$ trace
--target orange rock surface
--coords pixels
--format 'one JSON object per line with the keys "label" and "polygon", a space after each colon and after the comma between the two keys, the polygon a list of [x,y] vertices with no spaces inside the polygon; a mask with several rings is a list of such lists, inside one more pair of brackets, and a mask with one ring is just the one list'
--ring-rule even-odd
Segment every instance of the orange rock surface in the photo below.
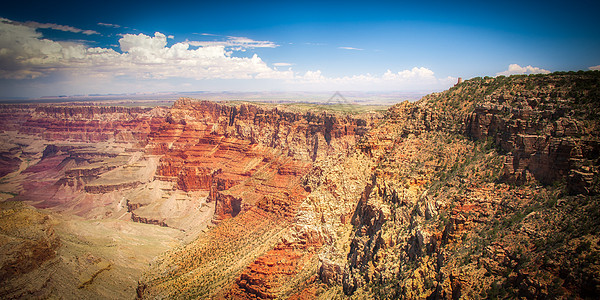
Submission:
{"label": "orange rock surface", "polygon": [[[247,104],[233,106],[204,101],[198,102],[180,98],[174,105],[168,116],[155,133],[151,134],[146,149],[148,153],[162,155],[156,175],[158,179],[176,183],[176,188],[186,191],[209,191],[209,200],[215,202],[215,227],[206,233],[205,240],[201,245],[191,246],[186,251],[197,251],[195,247],[211,252],[206,247],[218,244],[232,252],[232,247],[243,249],[249,242],[247,237],[277,241],[280,231],[291,225],[299,206],[308,194],[301,179],[310,170],[312,162],[335,152],[349,150],[371,124],[360,118],[342,117],[330,114],[292,113],[275,108],[269,109]],[[276,298],[288,280],[297,276],[305,263],[315,259],[314,253],[323,243],[321,237],[308,237],[262,246],[240,259],[249,265],[237,265],[229,275],[221,275],[224,279],[235,280],[228,286],[223,282],[217,285],[225,289],[219,292],[204,290],[210,284],[186,279],[183,285],[180,280],[168,283],[178,286],[181,290],[169,296],[192,293],[198,295],[243,298]],[[166,261],[181,260],[185,270],[193,270],[207,276],[205,261],[197,261],[191,256],[177,257],[185,252],[179,252]],[[167,283],[162,281],[155,282],[150,278],[146,281],[151,284],[142,290],[145,296],[160,294],[160,287]],[[221,262],[221,267],[231,269],[231,262]],[[256,223],[253,218],[260,218],[262,222]],[[201,292],[191,292],[198,288]],[[248,235],[240,236],[245,231]]]}
{"label": "orange rock surface", "polygon": [[[175,250],[165,255],[164,263],[175,267],[172,279],[148,278],[139,285],[138,294],[144,296],[171,296],[186,295],[248,298],[276,297],[290,290],[290,283],[303,280],[306,267],[317,260],[316,251],[322,247],[324,239],[320,232],[307,230],[290,237],[290,231],[301,205],[310,192],[302,178],[311,170],[313,164],[329,156],[348,153],[378,118],[371,115],[366,117],[328,112],[292,111],[283,106],[219,103],[181,98],[170,108],[155,108],[87,106],[70,104],[0,106],[0,128],[5,132],[0,136],[7,145],[0,150],[0,170],[4,175],[11,174],[6,191],[16,194],[18,199],[37,207],[94,219],[112,218],[181,229],[199,234],[199,239],[184,247],[185,251]],[[205,282],[200,278],[214,278]]]}
{"label": "orange rock surface", "polygon": [[175,182],[177,188],[186,191],[202,190],[210,192],[210,201],[216,201],[216,214],[218,219],[233,217],[249,207],[256,206],[269,212],[288,217],[293,216],[294,208],[305,196],[297,180],[308,171],[311,161],[337,149],[350,147],[355,141],[357,134],[364,132],[367,125],[362,119],[340,118],[333,115],[298,114],[275,109],[267,109],[248,104],[233,106],[204,101],[198,102],[187,99],[180,99],[175,104],[166,119],[150,137],[146,148],[149,153],[163,155],[156,175],[158,179]]}
{"label": "orange rock surface", "polygon": [[406,101],[391,107],[379,123],[373,116],[359,116],[328,111],[292,110],[284,105],[218,103],[181,98],[169,109],[143,109],[28,105],[0,107],[0,116],[16,116],[14,120],[1,120],[0,174],[5,197],[13,195],[40,208],[69,212],[90,219],[115,218],[173,228],[148,227],[185,232],[188,240],[155,258],[137,284],[138,298],[334,299],[350,297],[358,299],[489,298],[590,298],[600,293],[600,202],[598,117],[600,77],[598,72],[571,72],[546,75],[472,78],[444,92],[431,94],[414,103]]}

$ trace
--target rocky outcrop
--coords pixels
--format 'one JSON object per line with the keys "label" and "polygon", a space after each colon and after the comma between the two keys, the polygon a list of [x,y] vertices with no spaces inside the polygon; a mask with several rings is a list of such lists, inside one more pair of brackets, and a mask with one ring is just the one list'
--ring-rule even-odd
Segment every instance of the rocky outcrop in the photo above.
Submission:
{"label": "rocky outcrop", "polygon": [[[38,267],[46,261],[56,257],[56,251],[60,245],[60,239],[54,231],[53,226],[54,221],[50,216],[43,214],[24,204],[19,202],[0,202],[0,248],[2,255],[0,258],[0,282],[3,286],[8,281],[29,272]],[[5,295],[12,291],[0,287],[0,295]]]}
{"label": "rocky outcrop", "polygon": [[[175,104],[159,130],[149,138],[146,152],[161,156],[156,178],[174,183],[176,188],[186,191],[209,191],[208,201],[215,203],[214,227],[207,231],[203,241],[189,245],[185,251],[176,251],[161,261],[160,266],[182,260],[181,269],[175,273],[194,271],[194,278],[213,275],[215,267],[221,269],[219,279],[195,280],[191,285],[171,281],[179,276],[157,278],[151,275],[141,282],[144,297],[164,296],[175,297],[186,295],[201,297],[275,298],[293,291],[295,286],[314,274],[311,266],[324,242],[323,237],[319,232],[309,231],[286,234],[308,193],[301,178],[311,170],[311,164],[321,161],[334,153],[348,153],[376,119],[372,116],[365,118],[333,113],[294,112],[279,108],[247,104],[235,105],[187,99],[180,99]],[[214,248],[226,248],[226,256],[208,260],[187,257],[187,251],[198,253],[214,253]],[[261,245],[243,254],[238,252],[262,240]]]}
{"label": "rocky outcrop", "polygon": [[132,212],[131,215],[131,221],[141,223],[155,225],[165,227],[169,227],[164,220],[160,220],[152,219],[144,217],[139,216]]}
{"label": "rocky outcrop", "polygon": [[[320,159],[331,153],[348,151],[352,146],[368,129],[375,118],[364,119],[341,115],[290,112],[276,108],[266,108],[249,104],[234,105],[181,98],[177,101],[158,131],[151,135],[146,149],[150,153],[163,155],[157,171],[157,178],[177,182],[177,188],[187,191],[201,190],[210,191],[210,201],[217,201],[216,214],[220,219],[237,215],[245,205],[256,205],[270,212],[283,211],[288,217],[294,214],[289,199],[293,198],[282,184],[305,173],[308,169],[308,162]],[[256,181],[257,176],[265,178]]]}
{"label": "rocky outcrop", "polygon": [[12,172],[18,169],[22,161],[22,160],[15,155],[15,151],[10,151],[6,152],[0,153],[0,177],[3,177]]}
{"label": "rocky outcrop", "polygon": [[[505,105],[486,104],[476,107],[474,112],[468,118],[466,124],[466,133],[478,139],[484,139],[489,138],[510,154],[505,163],[505,176],[510,180],[522,183],[527,181],[527,173],[532,175],[541,182],[548,184],[565,177],[571,175],[571,171],[578,172],[581,167],[591,164],[600,154],[600,143],[591,136],[586,137],[587,134],[581,124],[578,126],[579,121],[564,115],[556,115],[561,109],[552,108],[542,111],[530,109],[515,109]],[[491,103],[496,102],[494,98],[490,98]]]}
{"label": "rocky outcrop", "polygon": [[598,234],[600,205],[598,180],[600,77],[596,72],[470,79],[444,92],[431,94],[416,102],[404,102],[391,107],[379,123],[374,116],[293,110],[271,105],[222,103],[179,99],[170,110],[24,107],[34,115],[20,125],[29,136],[77,141],[78,146],[35,142],[2,152],[13,158],[29,152],[18,186],[33,191],[20,194],[36,200],[38,207],[69,209],[102,218],[116,217],[198,233],[197,238],[156,258],[138,283],[138,298],[344,298],[413,299],[432,298],[584,298],[599,294]]}
{"label": "rocky outcrop", "polygon": [[[203,288],[210,287],[208,295],[268,296],[277,297],[293,290],[293,285],[304,281],[306,272],[313,273],[311,266],[324,242],[323,234],[314,231],[298,232],[282,240],[308,193],[301,178],[310,171],[312,164],[335,154],[349,152],[376,120],[375,115],[362,116],[325,112],[296,112],[278,107],[246,104],[238,105],[181,99],[169,111],[159,108],[152,109],[57,105],[40,105],[16,108],[28,112],[13,125],[7,123],[6,128],[14,128],[21,137],[32,138],[19,147],[19,155],[27,148],[27,164],[17,177],[18,199],[30,202],[37,207],[72,213],[93,219],[117,218],[166,227],[170,226],[194,234],[202,233],[202,240],[181,249],[201,254],[190,256],[183,252],[176,252],[168,258],[186,261],[181,270],[198,270],[198,276],[214,274],[217,269],[225,270],[217,281],[196,281],[192,285],[176,283],[167,289],[160,288],[162,279],[142,281],[140,295],[188,295],[201,296]],[[87,276],[80,286],[87,287],[91,277]],[[197,218],[213,218],[211,223]]]}
{"label": "rocky outcrop", "polygon": [[224,218],[233,217],[237,216],[243,209],[242,199],[234,196],[221,193],[217,193],[215,199],[216,202],[215,215],[222,219]]}
{"label": "rocky outcrop", "polygon": [[30,109],[30,114],[17,121],[19,124],[18,131],[26,134],[37,135],[47,140],[56,141],[101,142],[105,141],[126,142],[143,142],[147,137],[164,118],[166,110],[162,108],[134,108],[117,107],[73,106],[39,105],[32,111],[28,106],[21,109]]}
{"label": "rocky outcrop", "polygon": [[[181,146],[191,141],[192,136],[201,134],[209,139],[203,142],[214,145],[217,141],[210,134],[243,140],[253,145],[257,144],[275,149],[290,157],[307,161],[322,158],[329,154],[350,149],[357,139],[366,133],[376,119],[376,115],[353,117],[349,115],[339,115],[328,113],[314,113],[309,111],[305,113],[291,112],[277,107],[273,108],[263,107],[251,104],[231,105],[205,101],[194,101],[185,98],[176,101],[166,123],[161,130],[160,136],[153,136],[153,148],[160,151],[162,145],[173,143],[170,148]],[[239,146],[234,143],[229,145],[232,150]],[[177,141],[172,140],[176,137]]]}
{"label": "rocky outcrop", "polygon": [[114,184],[94,185],[87,185],[83,188],[87,193],[98,194],[105,194],[114,191],[134,188],[142,184],[142,183],[138,181],[135,181],[131,182],[127,182]]}
{"label": "rocky outcrop", "polygon": [[[598,137],[593,133],[600,125],[594,111],[598,111],[600,83],[598,72],[523,77],[477,78],[464,82],[445,92],[428,96],[415,103],[402,103],[391,108],[382,125],[373,129],[359,145],[362,152],[376,161],[371,185],[359,202],[352,221],[355,227],[348,242],[349,250],[343,271],[323,258],[321,280],[336,285],[341,276],[344,293],[360,298],[417,298],[556,297],[562,295],[584,297],[598,291],[597,276],[580,261],[572,263],[560,255],[582,251],[587,255],[597,255],[597,248],[572,247],[557,240],[568,237],[574,241],[572,245],[587,245],[588,233],[576,232],[584,229],[577,222],[596,228],[600,224],[589,219],[590,207],[598,207]],[[549,256],[553,258],[552,268],[545,267]],[[587,283],[582,278],[590,278],[592,283]]]}
{"label": "rocky outcrop", "polygon": [[22,126],[31,116],[34,112],[38,105],[32,104],[27,105],[25,104],[2,104],[0,107],[0,127],[4,131],[8,131],[15,132],[20,130]]}

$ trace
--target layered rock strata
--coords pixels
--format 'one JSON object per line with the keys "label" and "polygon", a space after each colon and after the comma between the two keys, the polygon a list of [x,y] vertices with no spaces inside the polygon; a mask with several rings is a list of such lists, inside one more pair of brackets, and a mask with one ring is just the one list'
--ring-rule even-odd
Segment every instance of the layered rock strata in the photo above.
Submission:
{"label": "layered rock strata", "polygon": [[[167,277],[159,277],[149,272],[139,292],[145,297],[193,295],[203,297],[273,298],[292,291],[291,282],[303,282],[305,274],[316,258],[315,253],[323,244],[322,237],[316,232],[306,232],[292,239],[290,227],[308,193],[301,179],[310,169],[313,162],[322,160],[335,153],[348,153],[376,119],[372,117],[363,118],[329,113],[294,113],[276,108],[271,109],[245,104],[234,106],[180,99],[175,104],[158,134],[151,136],[147,148],[150,153],[163,154],[157,172],[157,179],[173,182],[178,189],[189,191],[209,191],[208,200],[215,203],[215,226],[197,241],[162,258],[152,269],[159,270],[173,263],[180,266]],[[198,259],[197,255],[204,256],[215,251],[229,254],[215,260]],[[284,236],[289,236],[287,241],[278,241]],[[180,278],[174,281],[169,278]]]}
{"label": "layered rock strata", "polygon": [[[88,219],[116,219],[174,228],[184,231],[188,241],[201,237],[184,248],[211,258],[216,252],[230,251],[229,260],[218,260],[217,267],[230,270],[222,274],[213,268],[206,268],[203,261],[187,261],[184,268],[212,276],[219,274],[218,280],[208,283],[197,282],[183,286],[166,281],[169,288],[157,295],[204,295],[203,289],[210,285],[208,295],[217,296],[236,295],[240,297],[276,296],[291,289],[285,278],[302,281],[299,270],[312,264],[316,258],[315,253],[324,244],[318,232],[307,232],[285,242],[279,240],[282,235],[288,236],[299,207],[308,194],[301,178],[311,169],[311,165],[334,154],[351,152],[357,140],[363,136],[377,119],[376,113],[360,116],[323,112],[293,112],[282,108],[245,104],[238,105],[181,99],[170,109],[158,109],[57,105],[3,106],[0,113],[17,115],[23,117],[2,123],[4,134],[2,167],[8,179],[2,184],[7,196],[65,215],[73,214]],[[162,285],[160,278],[149,280],[138,288],[139,295],[155,295]],[[276,261],[278,271],[264,278],[262,268],[271,268],[271,261]],[[120,267],[110,264],[99,269],[99,275]],[[79,287],[87,289],[97,280],[95,275]]]}
{"label": "layered rock strata", "polygon": [[[5,124],[3,155],[3,196],[13,193],[39,207],[72,212],[86,218],[132,220],[165,230],[176,228],[189,234],[187,242],[156,257],[137,284],[136,295],[141,298],[236,298],[240,299],[373,298],[585,298],[600,294],[600,236],[599,137],[600,74],[596,72],[469,79],[444,92],[429,95],[414,103],[404,102],[391,107],[380,122],[372,115],[355,116],[329,112],[295,112],[271,106],[178,100],[170,110],[88,109],[22,107],[34,117]],[[110,263],[95,263],[92,275],[110,272]],[[80,287],[89,288],[98,276],[86,276]],[[69,143],[47,143],[43,138],[56,138]],[[21,131],[18,139],[8,133]],[[15,107],[5,107],[6,112],[15,112]]]}
{"label": "layered rock strata", "polygon": [[163,155],[156,174],[157,179],[175,182],[177,188],[186,191],[202,190],[209,191],[209,200],[217,202],[216,213],[219,219],[235,216],[248,207],[257,206],[267,211],[290,217],[294,214],[294,205],[290,204],[301,200],[303,196],[293,192],[297,179],[307,172],[311,162],[336,152],[347,152],[368,129],[373,120],[324,113],[317,115],[310,112],[303,114],[289,112],[277,109],[267,109],[247,104],[236,106],[224,105],[206,101],[196,102],[189,99],[179,99],[174,105],[166,120],[155,134],[151,135],[147,149],[150,153]]}
{"label": "layered rock strata", "polygon": [[600,77],[596,72],[523,77],[477,78],[464,82],[445,92],[428,96],[415,103],[402,103],[391,108],[384,122],[372,130],[359,145],[361,152],[375,160],[372,183],[366,185],[364,197],[359,198],[352,220],[354,229],[346,244],[349,248],[346,259],[337,264],[324,259],[319,272],[321,282],[329,284],[333,293],[340,284],[345,295],[361,298],[455,298],[524,297],[536,298],[589,297],[599,291],[597,234],[593,231],[600,226],[593,211],[599,206],[598,165],[598,137],[594,133],[600,126],[596,113],[600,102]]}

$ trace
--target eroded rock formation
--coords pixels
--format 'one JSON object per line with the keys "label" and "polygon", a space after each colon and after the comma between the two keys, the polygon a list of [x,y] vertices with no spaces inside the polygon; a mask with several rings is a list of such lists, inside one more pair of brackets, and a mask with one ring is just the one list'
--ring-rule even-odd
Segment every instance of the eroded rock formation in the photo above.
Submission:
{"label": "eroded rock formation", "polygon": [[[385,122],[370,132],[367,139],[359,145],[362,152],[374,158],[373,181],[365,190],[366,197],[361,197],[352,221],[355,226],[349,244],[350,248],[344,270],[325,260],[320,273],[323,282],[336,285],[341,276],[344,294],[356,297],[395,298],[455,298],[523,297],[538,298],[567,296],[587,297],[599,292],[598,262],[584,261],[583,257],[597,257],[599,249],[594,245],[599,235],[592,233],[600,224],[591,220],[598,205],[598,146],[600,141],[594,131],[600,126],[595,113],[600,106],[600,76],[595,72],[544,76],[473,79],[462,83],[445,92],[428,96],[415,103],[402,103],[391,108]],[[566,238],[568,243],[558,242]]]}
{"label": "eroded rock formation", "polygon": [[[289,241],[276,242],[284,235],[289,235],[289,229],[308,192],[301,179],[310,170],[313,163],[331,156],[351,152],[357,140],[365,134],[376,119],[372,115],[357,117],[328,113],[294,113],[279,109],[246,104],[235,106],[206,102],[195,102],[188,99],[180,99],[176,103],[158,133],[150,137],[147,148],[150,153],[163,154],[156,178],[173,182],[178,189],[189,191],[200,190],[209,191],[209,200],[215,203],[215,227],[205,234],[203,244],[191,244],[184,250],[171,253],[155,267],[160,269],[164,265],[176,261],[186,267],[176,273],[196,270],[194,276],[186,276],[184,283],[158,278],[151,274],[145,279],[143,295],[177,296],[188,295],[192,290],[197,296],[224,297],[275,297],[293,290],[292,282],[302,282],[315,259],[316,252],[324,243],[318,232],[308,232],[291,237]],[[236,253],[244,264],[234,264],[229,255],[209,262],[188,253],[213,253],[215,246],[229,253]],[[246,249],[247,245],[255,245],[255,240],[264,241],[261,245],[241,255],[237,249]],[[224,268],[227,272],[218,272],[219,278],[212,277],[216,268]],[[169,289],[164,295],[164,286],[178,285],[178,289]],[[230,235],[232,230],[246,233]],[[257,223],[254,218],[262,220]]]}
{"label": "eroded rock formation", "polygon": [[[260,267],[282,255],[307,264],[315,258],[314,253],[323,243],[320,237],[296,240],[286,243],[277,241],[291,224],[302,202],[308,194],[302,179],[313,163],[334,154],[348,153],[376,120],[378,115],[353,116],[324,112],[294,112],[279,108],[244,104],[238,105],[181,99],[169,110],[161,108],[148,109],[134,108],[74,106],[3,106],[4,113],[16,113],[24,118],[4,123],[5,173],[11,175],[5,191],[16,194],[16,200],[24,201],[36,207],[92,219],[118,219],[184,230],[190,239],[200,234],[211,257],[213,246],[223,250],[255,245],[246,255],[241,255],[244,264],[235,263],[238,258],[219,262],[218,267],[231,269],[217,284],[222,290],[211,290],[209,295],[236,293],[240,297],[262,294],[276,296],[280,291],[274,283],[273,288],[255,287],[284,277],[272,275],[262,279]],[[165,295],[186,294],[203,286],[199,283],[181,289],[173,294],[170,289]],[[138,291],[141,295],[153,295],[157,284],[153,281]],[[204,269],[201,261],[199,265],[193,262],[186,263],[186,268]],[[284,271],[291,277],[299,273],[295,271]],[[310,244],[312,255],[304,256]],[[245,267],[244,276],[236,279]]]}
{"label": "eroded rock formation", "polygon": [[[224,103],[180,99],[170,108],[144,109],[26,105],[1,107],[0,115],[15,114],[15,120],[1,120],[3,146],[0,150],[2,199],[15,197],[36,207],[96,220],[112,220],[184,234],[184,242],[153,259],[148,270],[127,290],[141,298],[331,299],[336,298],[529,298],[592,297],[600,292],[600,225],[599,144],[600,75],[596,72],[470,79],[442,93],[431,94],[414,103],[402,102],[390,108],[383,116],[290,110],[283,106]],[[115,257],[82,261],[86,269],[78,296],[107,295],[91,290],[104,274],[123,267]],[[40,295],[50,295],[49,288],[36,286],[27,291],[44,290]],[[64,247],[50,243],[60,256]],[[45,262],[57,260],[49,255]]]}

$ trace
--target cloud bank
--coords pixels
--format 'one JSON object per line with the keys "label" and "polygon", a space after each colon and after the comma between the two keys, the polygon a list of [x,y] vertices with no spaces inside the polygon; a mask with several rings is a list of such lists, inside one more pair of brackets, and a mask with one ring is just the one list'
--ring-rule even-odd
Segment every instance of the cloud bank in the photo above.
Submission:
{"label": "cloud bank", "polygon": [[497,73],[495,74],[498,76],[502,75],[507,76],[513,75],[528,74],[526,75],[533,74],[547,74],[552,73],[548,70],[542,69],[537,67],[533,67],[530,65],[523,67],[517,64],[510,64],[508,68],[508,70]]}
{"label": "cloud bank", "polygon": [[[124,34],[118,41],[118,45],[113,48],[91,47],[81,43],[56,41],[45,38],[36,28],[50,28],[75,32],[79,29],[66,26],[58,27],[53,24],[32,23],[28,25],[0,18],[0,79],[25,81],[51,78],[55,84],[64,86],[64,93],[76,93],[68,88],[75,89],[77,93],[103,93],[114,92],[111,87],[119,86],[121,92],[146,92],[150,88],[205,90],[224,90],[222,86],[229,86],[229,90],[253,90],[291,90],[302,91],[360,90],[364,91],[401,90],[407,91],[442,90],[452,85],[457,78],[437,78],[432,70],[421,67],[396,72],[388,71],[380,75],[363,74],[359,75],[336,77],[325,76],[320,70],[297,73],[290,68],[292,64],[280,62],[269,65],[257,55],[236,56],[236,50],[241,52],[256,48],[275,48],[279,46],[271,41],[257,41],[242,37],[229,37],[224,41],[186,41],[169,45],[170,36],[157,32],[152,36],[144,34]],[[227,81],[214,86],[217,81]],[[277,67],[289,67],[278,71]],[[16,94],[23,91],[12,91]]]}
{"label": "cloud bank", "polygon": [[[16,24],[5,19],[0,19],[0,79],[32,79],[51,74],[58,71],[67,71],[73,75],[105,75],[130,76],[156,79],[174,77],[190,78],[198,80],[207,79],[256,78],[288,78],[291,74],[286,71],[282,72],[272,69],[256,55],[249,57],[235,57],[220,44],[211,44],[195,49],[190,49],[190,43],[184,42],[167,47],[167,37],[158,31],[152,36],[141,34],[126,34],[119,41],[120,52],[110,48],[88,47],[82,44],[63,42],[58,42],[43,38],[41,33],[37,32],[34,27]],[[239,47],[251,47],[265,46],[265,42],[252,43],[252,39],[232,39],[231,43]]]}
{"label": "cloud bank", "polygon": [[313,90],[336,90],[359,91],[419,91],[442,90],[452,86],[456,82],[457,78],[453,77],[437,78],[432,70],[422,67],[415,67],[411,69],[395,72],[388,70],[381,75],[364,74],[358,75],[339,77],[325,77],[320,70],[314,71],[308,71],[303,75],[294,77],[294,81],[291,84],[301,88]]}

